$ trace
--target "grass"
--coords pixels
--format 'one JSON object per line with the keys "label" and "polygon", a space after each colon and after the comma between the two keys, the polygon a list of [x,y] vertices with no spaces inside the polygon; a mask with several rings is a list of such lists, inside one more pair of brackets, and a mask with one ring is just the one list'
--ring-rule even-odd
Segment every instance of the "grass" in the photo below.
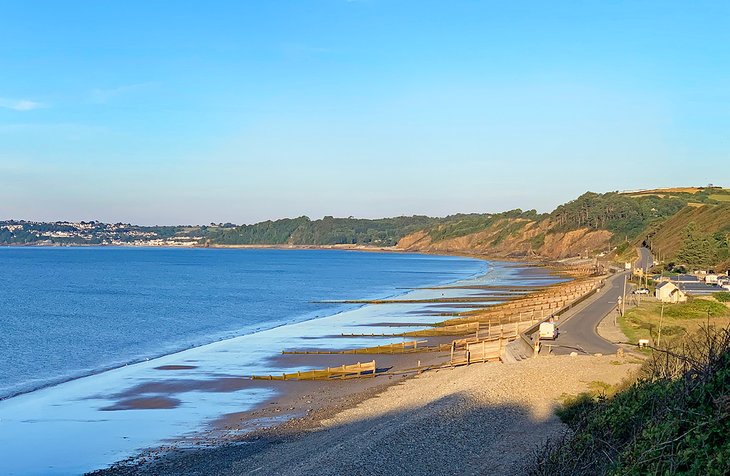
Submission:
{"label": "grass", "polygon": [[625,316],[618,318],[619,326],[631,343],[637,344],[640,339],[649,339],[655,342],[659,336],[660,322],[662,339],[668,338],[696,331],[701,324],[706,324],[709,317],[710,324],[720,327],[724,327],[730,324],[730,309],[722,303],[705,299],[694,299],[685,303],[664,305],[664,319],[661,318],[661,303],[653,302],[644,302],[639,306],[627,310]]}
{"label": "grass", "polygon": [[625,242],[620,244],[614,252],[614,259],[619,262],[633,262],[638,259],[638,255],[636,249],[630,242]]}
{"label": "grass", "polygon": [[665,317],[680,319],[701,319],[710,317],[722,317],[730,314],[730,310],[725,306],[717,301],[704,299],[693,299],[686,302],[665,307]]}
{"label": "grass", "polygon": [[589,390],[597,395],[604,395],[609,396],[616,392],[619,386],[615,385],[612,385],[602,381],[595,380],[588,383]]}
{"label": "grass", "polygon": [[730,194],[713,194],[709,196],[709,199],[722,202],[730,202]]}
{"label": "grass", "polygon": [[721,292],[713,293],[713,297],[718,301],[721,302],[726,303],[730,302],[730,292],[726,292],[725,291]]}
{"label": "grass", "polygon": [[[601,381],[595,380],[587,383],[588,390],[575,395],[563,393],[561,396],[561,404],[555,411],[556,414],[565,424],[575,418],[576,414],[593,405],[596,401],[613,396],[628,385],[626,382],[614,385]],[[610,362],[615,365],[621,365],[620,361]]]}

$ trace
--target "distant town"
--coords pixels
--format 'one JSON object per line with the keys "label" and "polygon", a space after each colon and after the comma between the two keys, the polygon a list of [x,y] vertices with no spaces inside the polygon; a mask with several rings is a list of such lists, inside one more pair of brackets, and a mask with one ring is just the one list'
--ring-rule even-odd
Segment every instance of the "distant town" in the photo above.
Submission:
{"label": "distant town", "polygon": [[0,222],[0,245],[33,245],[40,246],[85,245],[148,246],[184,246],[188,247],[200,245],[203,241],[202,232],[208,227],[176,227],[172,226],[152,227],[147,227],[121,223],[109,224],[96,221],[66,222],[68,221],[48,222],[22,221],[10,220]]}

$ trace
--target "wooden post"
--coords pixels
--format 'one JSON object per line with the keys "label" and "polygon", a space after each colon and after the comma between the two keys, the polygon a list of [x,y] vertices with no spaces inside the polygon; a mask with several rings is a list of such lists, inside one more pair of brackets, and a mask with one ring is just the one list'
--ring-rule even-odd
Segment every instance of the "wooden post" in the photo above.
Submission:
{"label": "wooden post", "polygon": [[456,341],[452,341],[451,352],[450,363],[453,367],[454,356],[454,354],[456,343]]}
{"label": "wooden post", "polygon": [[661,342],[661,336],[663,319],[664,309],[664,302],[662,302],[660,316],[659,326],[657,342],[657,347],[659,347]]}

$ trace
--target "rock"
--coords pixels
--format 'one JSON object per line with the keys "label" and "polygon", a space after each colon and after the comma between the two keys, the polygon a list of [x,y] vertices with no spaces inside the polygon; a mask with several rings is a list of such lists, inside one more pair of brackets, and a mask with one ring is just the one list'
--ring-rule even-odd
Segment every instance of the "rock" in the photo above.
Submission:
{"label": "rock", "polygon": [[570,357],[577,357],[578,355],[578,353],[576,352],[571,352],[570,355]]}

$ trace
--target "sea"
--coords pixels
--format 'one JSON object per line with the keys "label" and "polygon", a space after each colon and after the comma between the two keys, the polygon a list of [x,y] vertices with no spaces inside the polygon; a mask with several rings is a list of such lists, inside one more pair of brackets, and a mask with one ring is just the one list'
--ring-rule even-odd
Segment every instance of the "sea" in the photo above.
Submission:
{"label": "sea", "polygon": [[437,285],[483,274],[488,266],[483,260],[401,253],[373,253],[333,250],[129,248],[97,247],[55,248],[0,248],[0,399],[90,374],[225,339],[345,311],[355,306],[323,304],[327,301],[384,298],[405,292],[409,288]]}
{"label": "sea", "polygon": [[[220,416],[249,409],[273,396],[270,388],[248,388],[221,391],[210,382],[284,371],[275,357],[288,348],[336,348],[343,345],[342,333],[393,333],[392,323],[401,323],[398,332],[418,329],[438,319],[433,314],[465,310],[441,304],[435,311],[427,304],[394,303],[386,305],[347,304],[336,301],[381,299],[416,300],[469,295],[472,285],[495,284],[544,285],[544,276],[533,282],[514,265],[461,257],[400,253],[381,253],[335,250],[128,248],[106,247],[13,247],[0,250],[0,474],[79,474],[107,466],[147,448],[189,436]],[[160,384],[174,397],[175,405],[141,409],[119,407],[127,394],[154,398]],[[390,340],[364,337],[345,340],[350,347],[384,344]],[[458,282],[461,290],[447,285]]]}

